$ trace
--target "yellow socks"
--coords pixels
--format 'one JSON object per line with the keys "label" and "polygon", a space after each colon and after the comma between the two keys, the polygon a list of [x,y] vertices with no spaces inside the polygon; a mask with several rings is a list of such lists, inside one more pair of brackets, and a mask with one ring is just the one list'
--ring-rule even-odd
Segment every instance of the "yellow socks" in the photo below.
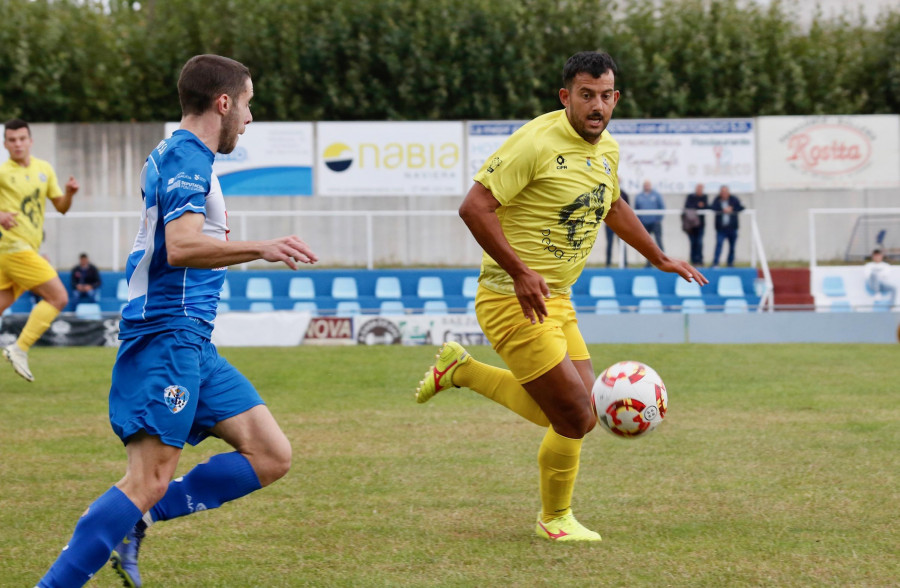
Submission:
{"label": "yellow socks", "polygon": [[579,467],[582,439],[571,439],[557,434],[552,427],[549,427],[538,452],[538,458],[540,477],[540,490],[542,507],[541,520],[545,523],[571,512],[571,500]]}
{"label": "yellow socks", "polygon": [[54,319],[61,313],[57,308],[42,299],[34,307],[31,311],[29,317],[16,342],[21,349],[27,352],[31,347],[49,328]]}
{"label": "yellow socks", "polygon": [[469,388],[490,399],[506,407],[531,422],[543,427],[549,427],[549,421],[540,407],[515,378],[508,369],[503,369],[479,362],[470,356],[469,362],[459,365],[453,375],[453,383],[457,386]]}

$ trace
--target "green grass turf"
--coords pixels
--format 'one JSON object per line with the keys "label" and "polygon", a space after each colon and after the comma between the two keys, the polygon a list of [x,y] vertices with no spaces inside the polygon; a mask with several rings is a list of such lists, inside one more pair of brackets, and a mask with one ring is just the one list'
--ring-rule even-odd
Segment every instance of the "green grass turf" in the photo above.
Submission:
{"label": "green grass turf", "polygon": [[[413,390],[436,350],[432,347],[222,349],[223,353],[256,384],[294,446],[294,467],[285,479],[251,496],[218,509],[153,526],[141,553],[145,587],[428,586],[895,586],[899,579],[898,458],[900,454],[899,349],[896,345],[592,345],[596,371],[623,358],[643,360],[659,371],[670,390],[667,420],[646,439],[622,440],[597,429],[586,438],[574,504],[579,520],[603,534],[603,543],[590,545],[553,544],[534,537],[532,525],[538,508],[536,453],[544,431],[468,390],[451,390],[420,406],[413,401]],[[33,586],[63,547],[84,508],[124,473],[124,449],[108,427],[106,397],[114,350],[99,348],[34,349],[30,359],[37,382],[28,385],[0,363],[0,586]],[[215,439],[185,450],[178,473],[227,446]],[[90,585],[118,586],[115,575],[105,567]],[[471,348],[477,358],[499,365],[499,358],[488,348]]]}

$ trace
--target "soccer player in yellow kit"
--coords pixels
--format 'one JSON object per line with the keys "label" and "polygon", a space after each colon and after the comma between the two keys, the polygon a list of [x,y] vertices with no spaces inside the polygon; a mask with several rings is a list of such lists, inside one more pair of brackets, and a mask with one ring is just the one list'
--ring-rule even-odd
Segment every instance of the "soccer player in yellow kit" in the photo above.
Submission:
{"label": "soccer player in yellow kit", "polygon": [[6,310],[27,289],[43,299],[35,305],[17,340],[3,349],[2,354],[12,365],[16,373],[29,382],[35,380],[28,366],[28,351],[47,329],[68,303],[68,293],[54,268],[39,253],[43,235],[45,200],[49,199],[57,211],[64,214],[69,210],[74,194],[80,189],[77,181],[71,176],[62,192],[51,164],[30,155],[33,142],[28,124],[23,120],[13,119],[4,124],[4,145],[11,157],[0,166],[0,313]]}
{"label": "soccer player in yellow kit", "polygon": [[538,536],[555,541],[600,541],[601,535],[582,526],[572,514],[571,503],[583,438],[597,423],[589,400],[595,377],[588,350],[578,327],[570,293],[594,244],[602,221],[660,270],[677,273],[687,280],[707,284],[706,278],[690,264],[665,256],[620,195],[618,180],[619,146],[606,129],[620,94],[615,88],[616,65],[608,53],[583,52],[573,55],[565,64],[559,97],[565,109],[542,115],[520,128],[485,162],[460,208],[460,215],[484,251],[474,308],[483,332],[509,369],[501,369],[477,361],[457,342],[445,342],[415,393],[420,404],[448,387],[467,387],[495,401],[547,430],[538,453],[541,508],[535,529]]}

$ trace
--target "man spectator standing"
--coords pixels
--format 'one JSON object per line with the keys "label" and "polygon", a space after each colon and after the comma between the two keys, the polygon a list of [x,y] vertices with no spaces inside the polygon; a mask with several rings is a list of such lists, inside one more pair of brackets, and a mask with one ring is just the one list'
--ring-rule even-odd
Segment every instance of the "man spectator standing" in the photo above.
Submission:
{"label": "man spectator standing", "polygon": [[714,254],[713,267],[718,267],[723,244],[726,239],[730,245],[727,258],[727,267],[733,267],[735,242],[737,238],[739,222],[737,213],[743,211],[744,207],[738,198],[731,194],[727,185],[722,185],[720,189],[719,194],[710,207],[715,213],[716,245]]}
{"label": "man spectator standing", "polygon": [[102,280],[99,271],[90,261],[87,253],[81,253],[79,259],[79,264],[74,267],[71,272],[71,288],[74,294],[73,304],[77,306],[78,302],[99,302]]}
{"label": "man spectator standing", "polygon": [[[604,223],[607,242],[606,251],[606,267],[611,267],[613,244],[617,239],[620,243],[620,247],[622,247],[622,257],[623,265],[627,267],[627,247],[608,225]],[[624,190],[620,189],[620,197],[626,204],[630,204],[630,200],[628,195]],[[619,185],[621,186],[621,181],[619,181]]]}
{"label": "man spectator standing", "polygon": [[[645,180],[643,184],[643,191],[638,194],[635,198],[634,210],[662,210],[666,208],[662,197],[657,191],[653,189],[650,180]],[[660,249],[664,251],[662,240],[662,214],[638,214],[639,219],[649,234],[653,236]],[[650,267],[649,259],[644,267]]]}
{"label": "man spectator standing", "polygon": [[682,228],[689,238],[690,246],[690,260],[694,266],[703,266],[703,238],[705,230],[705,215],[701,213],[709,208],[708,196],[704,192],[704,187],[703,183],[698,183],[693,193],[687,195],[682,212]]}

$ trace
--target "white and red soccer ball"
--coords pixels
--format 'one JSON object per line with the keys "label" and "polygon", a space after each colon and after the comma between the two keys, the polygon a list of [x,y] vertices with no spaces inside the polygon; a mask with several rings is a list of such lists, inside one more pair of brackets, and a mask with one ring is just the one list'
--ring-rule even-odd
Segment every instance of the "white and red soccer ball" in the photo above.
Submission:
{"label": "white and red soccer ball", "polygon": [[623,361],[614,364],[602,372],[597,378],[593,387],[591,400],[600,425],[609,432],[624,438],[633,438],[647,434],[658,426],[665,418],[668,401],[666,387],[657,372],[645,364],[635,361]]}

